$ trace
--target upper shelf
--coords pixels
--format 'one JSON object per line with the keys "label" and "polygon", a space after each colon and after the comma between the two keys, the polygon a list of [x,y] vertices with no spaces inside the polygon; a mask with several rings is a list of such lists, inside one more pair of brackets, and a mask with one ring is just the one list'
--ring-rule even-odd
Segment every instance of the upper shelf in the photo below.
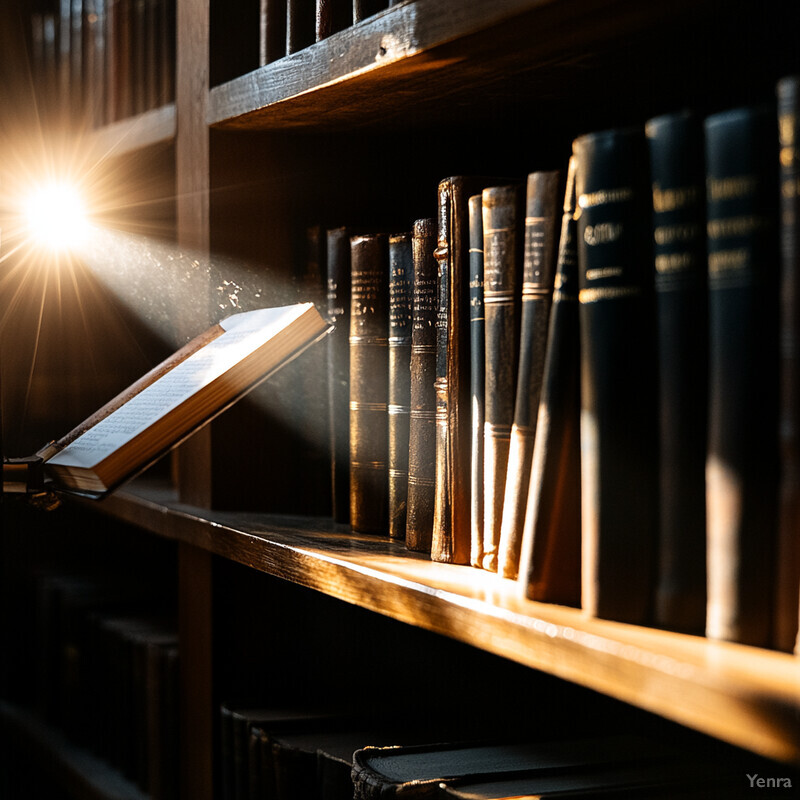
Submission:
{"label": "upper shelf", "polygon": [[396,543],[375,537],[348,535],[327,520],[288,519],[236,512],[212,512],[177,503],[172,490],[142,482],[101,502],[98,508],[138,526],[401,621],[445,635],[609,695],[773,759],[800,764],[800,659],[781,653],[590,618],[579,610],[529,601],[521,597],[514,582],[470,567],[434,563]]}
{"label": "upper shelf", "polygon": [[680,0],[668,4],[613,0],[495,0],[491,3],[463,3],[456,0],[418,0],[395,6],[307,48],[212,89],[207,120],[210,125],[226,128],[271,129],[326,125],[362,126],[419,113],[428,121],[459,103],[473,97],[477,88],[507,81],[507,77],[581,63],[598,42],[612,43],[646,27],[652,30],[676,16],[676,11],[690,4]]}

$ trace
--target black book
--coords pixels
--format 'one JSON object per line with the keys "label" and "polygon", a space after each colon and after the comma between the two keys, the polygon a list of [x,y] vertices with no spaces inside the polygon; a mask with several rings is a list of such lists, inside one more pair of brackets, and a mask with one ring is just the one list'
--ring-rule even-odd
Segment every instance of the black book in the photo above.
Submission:
{"label": "black book", "polygon": [[352,21],[355,23],[368,18],[387,6],[385,0],[353,0],[352,10],[353,14]]}
{"label": "black book", "polygon": [[412,237],[410,233],[389,236],[389,337],[388,341],[389,375],[388,401],[389,471],[389,538],[406,541],[406,529],[409,449],[410,369],[413,269]]}
{"label": "black book", "polygon": [[385,234],[352,237],[351,242],[350,396],[350,523],[355,532],[381,534],[386,533],[388,524],[388,267],[388,240]]}
{"label": "black book", "polygon": [[484,511],[483,568],[497,572],[498,555],[511,430],[513,421],[519,344],[520,266],[522,250],[520,227],[519,188],[515,185],[485,188],[483,192],[485,353],[484,483]]}
{"label": "black book", "polygon": [[656,625],[691,633],[703,633],[706,601],[705,536],[705,458],[707,431],[707,302],[703,138],[701,122],[692,113],[684,112],[653,118],[645,125],[649,145],[653,206],[653,227],[659,375],[659,554],[654,616]]}
{"label": "black book", "polygon": [[577,161],[576,190],[580,212],[578,220],[579,293],[581,336],[582,569],[582,608],[594,616],[641,624],[649,620],[656,561],[657,492],[656,487],[656,364],[651,235],[652,226],[647,147],[643,129],[601,131],[578,138],[573,145]]}
{"label": "black book", "polygon": [[286,0],[286,54],[290,54],[303,49],[314,43],[316,39],[316,5],[315,0]]}
{"label": "black book", "polygon": [[334,521],[342,523],[349,523],[349,341],[351,280],[350,273],[350,240],[347,228],[338,228],[327,231],[327,320],[335,326],[329,335],[327,344],[328,352],[329,424],[330,441],[332,493],[332,510]]}
{"label": "black book", "polygon": [[705,123],[709,306],[709,434],[706,472],[708,543],[708,603],[706,632],[709,637],[762,646],[769,644],[774,583],[774,560],[777,493],[778,313],[779,258],[776,231],[778,190],[776,120],[774,108],[739,108],[708,117]]}
{"label": "black book", "polygon": [[436,220],[423,218],[414,223],[412,241],[413,259],[412,320],[410,366],[409,450],[406,543],[408,549],[430,553],[433,525],[435,481],[436,436],[435,420],[436,400],[434,386],[436,367],[437,266],[434,254],[436,246]]}
{"label": "black book", "polygon": [[349,26],[352,22],[352,8],[349,0],[316,0],[316,41],[320,41],[335,33]]}
{"label": "black book", "polygon": [[498,555],[498,571],[502,576],[515,579],[518,575],[520,552],[525,517],[544,368],[556,260],[558,229],[558,194],[561,182],[560,172],[535,172],[528,176],[524,228],[523,261],[520,324],[519,357],[513,425],[511,432]]}
{"label": "black book", "polygon": [[259,41],[259,65],[263,66],[279,59],[286,55],[287,33],[287,0],[260,0],[259,17],[260,22]]}
{"label": "black book", "polygon": [[527,597],[534,600],[578,606],[580,602],[581,493],[580,488],[580,347],[579,339],[575,177],[577,162],[573,156],[569,165],[547,342],[541,398],[539,406],[520,558],[519,579]]}
{"label": "black book", "polygon": [[483,480],[485,401],[485,324],[484,301],[484,255],[482,205],[482,194],[471,196],[468,202],[469,224],[469,268],[470,272],[469,289],[470,302],[471,406],[471,457],[470,564],[475,567],[482,567],[483,549],[484,503]]}
{"label": "black book", "polygon": [[800,137],[800,78],[793,76],[782,79],[777,86],[779,135],[780,139],[780,244],[781,248],[780,303],[780,488],[777,553],[777,570],[774,644],[778,649],[792,651],[798,630],[798,593],[800,589],[800,537],[796,534],[800,528],[800,350],[800,246],[798,242],[798,226],[800,218],[800,158],[797,151],[797,142]]}

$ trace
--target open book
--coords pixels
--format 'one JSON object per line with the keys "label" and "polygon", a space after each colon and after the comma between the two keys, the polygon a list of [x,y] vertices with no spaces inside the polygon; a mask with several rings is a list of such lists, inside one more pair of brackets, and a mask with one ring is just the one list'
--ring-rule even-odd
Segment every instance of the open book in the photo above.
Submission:
{"label": "open book", "polygon": [[44,470],[56,489],[65,489],[93,495],[102,495],[135,475],[217,415],[327,332],[329,326],[311,303],[239,313],[225,319],[192,341],[115,398],[63,438],[45,447],[37,454],[44,461]]}

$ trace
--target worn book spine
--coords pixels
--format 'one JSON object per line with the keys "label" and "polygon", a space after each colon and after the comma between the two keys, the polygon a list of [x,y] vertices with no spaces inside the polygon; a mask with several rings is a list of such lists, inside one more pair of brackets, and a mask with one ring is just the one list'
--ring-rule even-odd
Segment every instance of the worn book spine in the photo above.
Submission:
{"label": "worn book spine", "polygon": [[690,633],[704,632],[706,599],[705,538],[705,451],[707,432],[707,284],[706,280],[703,134],[700,120],[692,113],[682,112],[651,119],[646,123],[653,202],[653,237],[659,379],[659,496],[658,569],[653,622],[658,626]]}
{"label": "worn book spine", "polygon": [[578,161],[576,188],[578,200],[579,307],[581,330],[582,604],[585,611],[595,616],[640,624],[650,621],[656,561],[657,492],[656,487],[656,361],[651,237],[652,224],[647,147],[643,129],[598,132],[577,138],[573,148]]}
{"label": "worn book spine", "polygon": [[776,234],[778,190],[776,119],[774,108],[739,108],[708,117],[705,124],[709,306],[709,435],[706,467],[708,603],[706,633],[710,637],[765,647],[771,640],[776,515],[777,511],[778,299],[779,257]]}
{"label": "worn book spine", "polygon": [[579,339],[575,177],[577,162],[573,156],[569,164],[547,341],[541,397],[538,414],[520,557],[519,582],[528,599],[574,606],[580,605],[580,550],[581,546],[580,493],[580,348]]}
{"label": "worn book spine", "polygon": [[353,23],[359,22],[373,15],[387,6],[385,0],[353,0],[352,7],[352,19]]}
{"label": "worn book spine", "polygon": [[334,33],[342,30],[351,24],[351,5],[349,0],[316,0],[316,41],[321,41]]}
{"label": "worn book spine", "polygon": [[259,33],[259,66],[270,63],[286,55],[287,28],[287,0],[260,0],[259,19],[260,28]]}
{"label": "worn book spine", "polygon": [[437,236],[435,219],[420,219],[414,223],[412,240],[413,260],[412,318],[410,365],[409,449],[406,546],[413,551],[430,552],[433,526],[435,481],[436,431],[435,421],[436,401],[434,386],[436,366],[437,263],[434,254]]}
{"label": "worn book spine", "polygon": [[389,345],[388,349],[389,365],[388,432],[389,440],[389,538],[405,541],[406,532],[409,447],[410,374],[413,269],[412,236],[410,232],[389,236]]}
{"label": "worn book spine", "polygon": [[436,363],[436,488],[431,556],[434,561],[468,564],[470,560],[470,421],[469,277],[469,243],[468,198],[486,183],[478,179],[453,177],[444,180],[439,184],[438,231],[436,257],[438,265],[437,344]]}
{"label": "worn book spine", "polygon": [[484,465],[484,507],[483,568],[496,572],[498,568],[498,551],[516,386],[519,343],[520,266],[522,243],[518,231],[520,224],[520,194],[518,186],[484,188],[482,195],[484,246],[485,376]]}
{"label": "worn book spine", "polygon": [[286,0],[286,54],[290,54],[303,49],[314,43],[316,34],[316,19],[315,0]]}
{"label": "worn book spine", "polygon": [[349,523],[349,343],[351,279],[350,272],[350,237],[347,229],[342,227],[327,231],[326,242],[328,320],[335,326],[327,338],[328,358],[329,424],[330,443],[332,496],[332,514],[335,521],[341,523]]}
{"label": "worn book spine", "polygon": [[388,240],[384,233],[352,237],[351,245],[350,396],[350,521],[353,531],[361,533],[386,534],[388,524],[388,337]]}
{"label": "worn book spine", "polygon": [[482,205],[482,194],[471,196],[468,202],[469,226],[470,313],[471,397],[471,461],[470,562],[473,567],[481,568],[483,555],[484,497],[483,488],[483,462],[484,458],[483,433],[485,417],[485,324],[484,301],[484,259]]}
{"label": "worn book spine", "polygon": [[777,555],[777,568],[774,643],[778,649],[790,651],[794,648],[798,630],[798,598],[800,591],[800,443],[800,316],[800,246],[798,242],[798,225],[800,221],[800,158],[796,147],[800,136],[800,76],[788,76],[777,83],[780,160],[780,245],[781,251],[780,298],[780,486]]}
{"label": "worn book spine", "polygon": [[511,433],[498,551],[498,572],[504,577],[514,579],[518,576],[520,552],[530,479],[532,458],[542,384],[557,251],[559,194],[561,177],[557,171],[531,173],[527,179],[524,230],[522,286],[520,321],[519,357],[514,415]]}

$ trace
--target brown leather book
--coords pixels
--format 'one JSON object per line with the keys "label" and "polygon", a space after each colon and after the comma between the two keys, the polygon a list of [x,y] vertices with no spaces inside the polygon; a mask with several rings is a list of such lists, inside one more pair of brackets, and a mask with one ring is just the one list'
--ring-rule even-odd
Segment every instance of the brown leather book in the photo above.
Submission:
{"label": "brown leather book", "polygon": [[412,244],[414,264],[410,374],[409,450],[406,544],[410,550],[430,553],[433,524],[435,481],[436,434],[435,421],[436,399],[434,388],[436,360],[437,266],[434,256],[436,245],[436,220],[422,218],[414,223]]}
{"label": "brown leather book", "polygon": [[484,509],[483,568],[496,572],[498,568],[498,552],[516,387],[519,340],[519,318],[522,242],[519,233],[521,211],[519,187],[512,185],[484,189],[482,197],[484,244],[485,375],[484,468]]}
{"label": "brown leather book", "polygon": [[528,176],[525,216],[518,376],[505,491],[503,502],[498,557],[498,572],[505,577],[515,579],[518,575],[520,552],[527,501],[543,374],[556,259],[558,230],[558,194],[562,177],[558,171],[532,173]]}
{"label": "brown leather book", "polygon": [[436,391],[436,488],[431,557],[436,561],[466,564],[470,562],[470,485],[471,457],[469,303],[469,249],[468,198],[493,181],[488,179],[459,177],[446,178],[439,183],[438,242],[436,252],[439,294],[437,316]]}
{"label": "brown leather book", "polygon": [[384,233],[352,237],[351,243],[350,397],[350,520],[353,531],[363,533],[386,534],[388,525],[388,265],[388,239]]}

